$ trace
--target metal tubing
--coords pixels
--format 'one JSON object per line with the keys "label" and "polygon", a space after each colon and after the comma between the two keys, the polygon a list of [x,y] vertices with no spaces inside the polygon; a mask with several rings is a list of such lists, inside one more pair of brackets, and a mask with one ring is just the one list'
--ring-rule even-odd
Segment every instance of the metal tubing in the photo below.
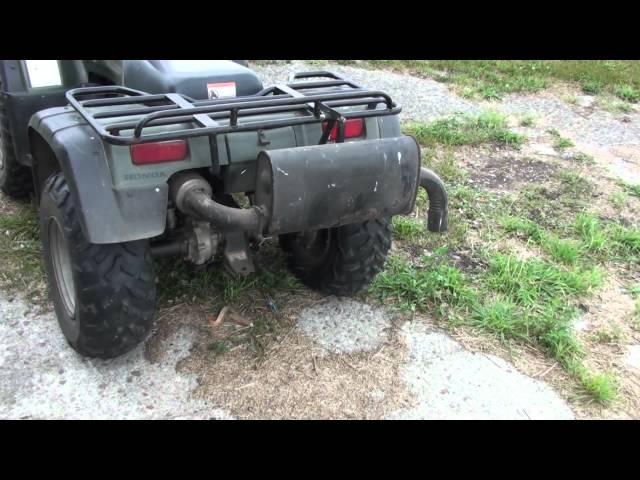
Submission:
{"label": "metal tubing", "polygon": [[247,209],[229,207],[215,202],[211,197],[211,191],[205,179],[193,171],[175,175],[171,182],[171,194],[178,209],[184,213],[209,222],[223,232],[245,231],[257,234],[261,232],[266,214],[264,207],[253,206]]}
{"label": "metal tubing", "polygon": [[159,257],[178,256],[186,253],[185,239],[177,239],[164,243],[160,243],[151,245],[151,255],[156,258]]}

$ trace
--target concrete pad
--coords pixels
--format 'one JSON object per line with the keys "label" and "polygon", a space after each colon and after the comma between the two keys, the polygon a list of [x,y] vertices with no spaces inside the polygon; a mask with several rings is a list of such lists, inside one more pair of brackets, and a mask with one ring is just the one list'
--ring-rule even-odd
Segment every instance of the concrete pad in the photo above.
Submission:
{"label": "concrete pad", "polygon": [[625,364],[629,367],[640,370],[640,345],[628,345],[628,352],[625,358]]}
{"label": "concrete pad", "polygon": [[377,347],[388,338],[387,331],[391,324],[391,318],[383,309],[375,307],[347,298],[329,297],[326,301],[312,306],[301,311],[298,324],[302,331],[321,346],[330,352],[337,353],[351,353],[371,350]]}
{"label": "concrete pad", "polygon": [[417,398],[417,406],[396,412],[389,418],[400,419],[573,419],[574,415],[564,401],[549,387],[516,371],[513,366],[498,357],[466,351],[448,335],[434,330],[417,321],[405,325],[401,331],[409,350],[410,361],[402,368],[403,379]]}
{"label": "concrete pad", "polygon": [[226,412],[204,402],[193,401],[189,396],[196,384],[195,378],[176,373],[175,364],[188,354],[195,333],[184,328],[167,340],[163,356],[158,363],[151,363],[143,356],[143,345],[123,357],[107,361],[88,359],[80,356],[66,343],[53,313],[39,314],[30,313],[25,303],[18,297],[11,300],[0,290],[0,419],[34,418],[39,419],[96,419],[231,418]]}

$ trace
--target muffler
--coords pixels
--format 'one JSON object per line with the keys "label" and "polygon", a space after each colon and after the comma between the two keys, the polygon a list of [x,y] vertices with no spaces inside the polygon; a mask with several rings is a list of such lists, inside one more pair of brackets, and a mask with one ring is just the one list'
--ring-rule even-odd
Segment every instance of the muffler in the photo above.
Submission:
{"label": "muffler", "polygon": [[420,153],[418,144],[412,137],[402,136],[393,138],[304,147],[298,147],[259,152],[255,192],[255,205],[246,209],[229,207],[213,201],[211,185],[196,172],[180,172],[171,179],[171,196],[179,210],[198,219],[209,222],[222,232],[245,232],[255,235],[273,235],[337,227],[381,217],[410,213],[413,209],[419,185],[427,190],[430,203],[427,222],[428,229],[433,232],[446,232],[448,221],[448,202],[446,190],[441,179],[431,170],[420,167]]}
{"label": "muffler", "polygon": [[268,214],[267,233],[271,235],[336,227],[377,218],[410,213],[414,205],[418,186],[420,162],[419,146],[412,137],[402,136],[392,138],[262,151],[258,157],[255,197],[256,204],[263,206]]}

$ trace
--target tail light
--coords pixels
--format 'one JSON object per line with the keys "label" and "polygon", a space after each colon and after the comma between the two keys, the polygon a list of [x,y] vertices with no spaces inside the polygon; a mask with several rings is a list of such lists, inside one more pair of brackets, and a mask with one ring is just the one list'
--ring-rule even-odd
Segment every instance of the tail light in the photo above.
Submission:
{"label": "tail light", "polygon": [[[360,118],[356,118],[352,119],[346,119],[344,126],[344,138],[350,138],[359,137],[363,134],[364,130],[364,120]],[[338,135],[337,124],[336,123],[329,134],[328,141],[335,141]],[[325,132],[328,127],[328,122],[323,122],[322,127]]]}
{"label": "tail light", "polygon": [[188,151],[187,141],[183,140],[172,140],[168,141],[132,145],[130,149],[132,163],[136,165],[142,165],[183,160],[187,157]]}

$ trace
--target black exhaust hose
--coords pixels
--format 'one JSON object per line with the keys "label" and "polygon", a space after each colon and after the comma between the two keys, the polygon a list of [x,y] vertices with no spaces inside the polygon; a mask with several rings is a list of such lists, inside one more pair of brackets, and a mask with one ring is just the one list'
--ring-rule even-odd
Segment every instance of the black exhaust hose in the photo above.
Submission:
{"label": "black exhaust hose", "polygon": [[429,200],[429,205],[427,225],[428,230],[432,232],[445,232],[448,228],[448,198],[445,186],[442,180],[432,171],[424,167],[420,168],[420,186],[426,189]]}
{"label": "black exhaust hose", "polygon": [[211,199],[205,191],[200,189],[191,189],[184,195],[183,208],[193,215],[211,223],[222,231],[245,231],[257,234],[261,233],[263,220],[265,213],[261,207],[254,206],[247,209],[228,207],[218,203]]}

